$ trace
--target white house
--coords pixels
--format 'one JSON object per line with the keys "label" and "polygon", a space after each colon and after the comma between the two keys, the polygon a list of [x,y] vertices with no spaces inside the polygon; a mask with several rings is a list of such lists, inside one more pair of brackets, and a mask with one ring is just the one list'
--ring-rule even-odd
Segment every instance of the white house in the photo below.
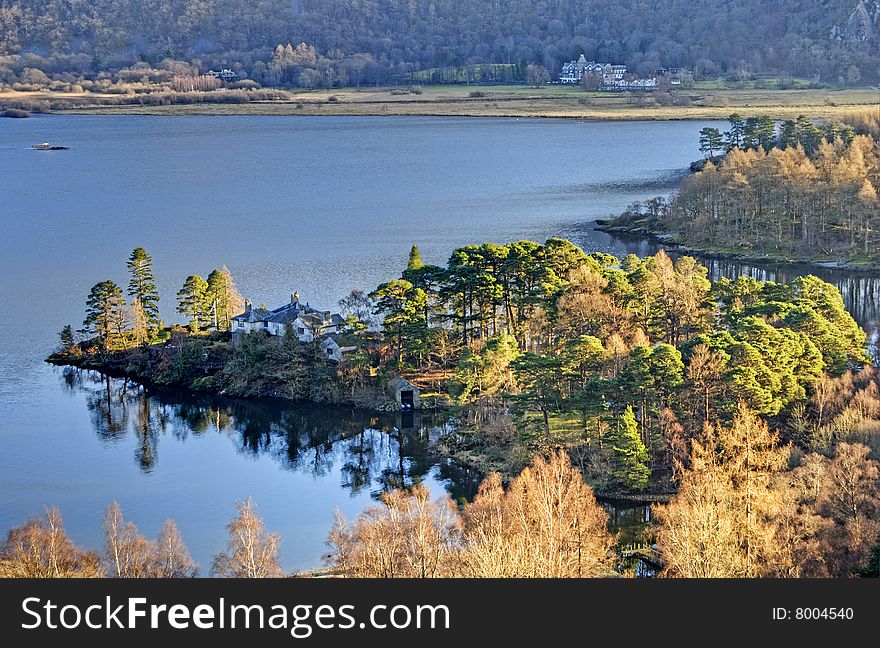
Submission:
{"label": "white house", "polygon": [[341,315],[315,309],[308,304],[301,304],[299,294],[294,292],[289,303],[270,311],[262,308],[254,308],[250,301],[246,301],[244,312],[232,318],[232,338],[234,344],[241,335],[256,331],[262,331],[269,335],[284,336],[288,323],[302,342],[310,342],[325,336],[338,333],[345,320]]}
{"label": "white house", "polygon": [[602,85],[609,86],[624,79],[627,73],[626,65],[587,61],[583,54],[576,60],[570,61],[562,65],[559,81],[562,84],[579,84],[586,73],[597,74],[601,79]]}

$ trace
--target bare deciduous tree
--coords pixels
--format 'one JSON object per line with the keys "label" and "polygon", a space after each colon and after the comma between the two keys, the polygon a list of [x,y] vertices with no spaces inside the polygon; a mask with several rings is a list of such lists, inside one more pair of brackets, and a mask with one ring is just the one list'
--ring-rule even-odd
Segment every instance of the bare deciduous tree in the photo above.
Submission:
{"label": "bare deciduous tree", "polygon": [[473,504],[466,506],[463,516],[459,516],[452,503],[446,498],[431,502],[426,488],[419,486],[411,492],[397,491],[385,495],[381,506],[369,507],[351,525],[338,515],[328,541],[332,549],[327,562],[350,577],[589,577],[610,573],[613,557],[611,548],[615,538],[607,531],[607,515],[566,455],[561,452],[552,454],[549,460],[538,459],[505,489],[498,474],[493,474],[484,481]]}
{"label": "bare deciduous tree", "polygon": [[119,502],[113,501],[107,508],[103,521],[103,527],[105,539],[104,561],[108,575],[120,578],[147,578],[153,576],[154,561],[156,554],[156,544],[144,537],[132,522],[124,520]]}
{"label": "bare deciduous tree", "polygon": [[154,571],[155,577],[164,578],[190,578],[196,576],[198,572],[198,566],[192,559],[190,553],[183,540],[176,524],[170,519],[166,519],[156,541],[156,550]]}
{"label": "bare deciduous tree", "polygon": [[214,575],[225,577],[246,578],[263,578],[280,577],[283,573],[278,561],[279,535],[267,531],[252,499],[237,501],[235,505],[237,513],[227,526],[229,539],[226,549],[214,557],[211,570]]}
{"label": "bare deciduous tree", "polygon": [[77,548],[64,529],[62,517],[58,508],[45,508],[44,517],[30,519],[24,524],[9,531],[6,540],[0,547],[0,577],[27,578],[89,578],[103,576],[99,558],[96,552]]}
{"label": "bare deciduous tree", "polygon": [[381,505],[369,507],[351,524],[338,514],[328,540],[331,550],[327,563],[349,576],[391,578],[425,578],[451,576],[454,572],[455,554],[460,541],[460,522],[453,503],[447,497],[433,502],[425,486],[417,485],[410,492],[398,490],[383,494]]}
{"label": "bare deciduous tree", "polygon": [[609,574],[613,563],[612,548],[614,537],[607,531],[607,514],[597,502],[592,491],[564,452],[553,452],[548,460],[539,458],[512,481],[505,492],[498,474],[492,475],[484,481],[474,502],[465,509],[465,546],[462,555],[462,575],[476,577],[590,577]]}
{"label": "bare deciduous tree", "polygon": [[788,550],[795,528],[795,508],[785,489],[776,487],[775,477],[783,470],[789,453],[787,448],[778,446],[778,437],[770,431],[766,423],[751,412],[741,402],[731,427],[708,427],[702,439],[693,441],[690,465],[681,469],[681,485],[678,495],[670,504],[656,509],[655,514],[659,523],[658,542],[666,567],[666,575],[698,578],[784,576],[798,575],[795,558]]}

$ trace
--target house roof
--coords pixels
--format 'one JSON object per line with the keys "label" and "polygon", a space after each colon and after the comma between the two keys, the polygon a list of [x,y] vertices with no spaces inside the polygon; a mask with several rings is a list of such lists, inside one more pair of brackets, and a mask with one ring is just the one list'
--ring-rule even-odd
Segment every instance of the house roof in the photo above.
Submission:
{"label": "house roof", "polygon": [[232,318],[237,321],[252,323],[266,321],[282,325],[295,322],[298,318],[312,330],[316,331],[328,324],[337,326],[344,323],[345,319],[340,314],[333,314],[329,311],[321,311],[298,302],[291,302],[271,311],[259,308],[249,308],[244,312]]}
{"label": "house roof", "polygon": [[261,308],[252,308],[232,318],[234,320],[249,323],[253,323],[260,322],[266,319],[271,312]]}
{"label": "house roof", "polygon": [[398,390],[412,390],[417,392],[419,391],[418,387],[417,387],[408,381],[402,378],[397,378],[390,380],[388,384],[391,389]]}
{"label": "house roof", "polygon": [[269,313],[268,321],[284,325],[285,324],[293,322],[301,316],[302,312],[301,307],[297,304],[288,304],[286,305],[274,310]]}
{"label": "house roof", "polygon": [[326,336],[321,342],[321,346],[330,347],[334,346],[341,349],[342,348],[336,339],[332,336]]}

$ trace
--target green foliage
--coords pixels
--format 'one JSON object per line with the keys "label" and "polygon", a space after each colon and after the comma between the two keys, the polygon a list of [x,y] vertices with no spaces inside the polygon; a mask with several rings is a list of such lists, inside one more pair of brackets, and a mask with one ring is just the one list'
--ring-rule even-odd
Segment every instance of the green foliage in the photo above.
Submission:
{"label": "green foliage", "polygon": [[632,407],[628,406],[621,416],[617,418],[616,425],[611,426],[605,438],[605,442],[610,449],[613,463],[612,476],[617,485],[627,490],[634,491],[644,490],[647,486],[651,474],[646,464],[649,458],[647,449],[641,439],[638,429],[638,425]]}
{"label": "green foliage", "polygon": [[208,276],[205,294],[205,299],[216,330],[227,331],[231,329],[231,320],[242,307],[242,299],[235,286],[231,273],[227,267],[223,265],[222,269],[214,269]]}
{"label": "green foliage", "polygon": [[562,411],[564,396],[559,379],[563,363],[558,357],[545,356],[527,352],[520,355],[512,363],[516,376],[519,392],[507,396],[514,402],[520,415],[520,420],[525,423],[530,419],[526,415],[531,412],[539,412],[542,421],[541,431],[544,436],[543,442],[549,442],[551,436],[550,413]]}
{"label": "green foliage", "polygon": [[451,387],[459,401],[464,403],[475,399],[495,396],[504,391],[510,390],[513,386],[513,369],[510,364],[516,359],[520,352],[515,338],[506,333],[502,333],[487,340],[478,353],[467,348],[457,364]]}
{"label": "green foliage", "polygon": [[211,305],[208,292],[208,284],[200,275],[189,275],[185,281],[182,288],[177,294],[178,305],[177,311],[190,319],[190,329],[195,332],[211,324]]}
{"label": "green foliage", "polygon": [[76,341],[74,332],[70,324],[64,326],[59,334],[60,350],[68,353],[74,350],[76,346]]}
{"label": "green foliage", "polygon": [[421,255],[417,245],[414,244],[411,249],[407,269],[408,272],[415,272],[423,269],[425,264],[423,263]]}
{"label": "green foliage", "polygon": [[170,384],[190,386],[199,378],[204,376],[206,346],[200,339],[188,338],[183,344],[173,361],[169,374]]}
{"label": "green foliage", "polygon": [[133,250],[129,258],[127,265],[130,275],[128,290],[128,295],[139,302],[146,319],[147,326],[152,329],[159,328],[159,295],[155,283],[152,267],[152,258],[143,248],[139,247]]}
{"label": "green foliage", "polygon": [[719,129],[711,127],[704,127],[700,132],[700,137],[699,142],[701,151],[707,159],[712,159],[716,153],[722,151],[724,144],[724,139]]}
{"label": "green foliage", "polygon": [[423,315],[426,308],[428,296],[426,292],[403,278],[381,284],[370,296],[376,303],[376,312],[384,316],[383,329],[388,337],[395,341],[395,351],[398,364],[402,363],[409,354],[424,357],[427,350],[425,346],[427,331]]}
{"label": "green foliage", "polygon": [[120,341],[125,329],[125,301],[121,288],[111,280],[105,280],[92,287],[86,302],[86,316],[84,320],[84,330],[88,333],[95,333],[102,345],[109,348]]}

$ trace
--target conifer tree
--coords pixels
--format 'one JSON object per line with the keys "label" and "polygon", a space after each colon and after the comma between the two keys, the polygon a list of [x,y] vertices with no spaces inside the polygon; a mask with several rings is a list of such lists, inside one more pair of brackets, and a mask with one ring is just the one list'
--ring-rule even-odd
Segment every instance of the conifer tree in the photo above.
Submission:
{"label": "conifer tree", "polygon": [[409,255],[409,259],[407,269],[409,271],[416,271],[422,269],[424,266],[418,246],[414,244],[411,249]]}
{"label": "conifer tree", "polygon": [[178,312],[189,317],[191,329],[197,330],[211,325],[211,307],[208,294],[208,283],[199,275],[192,275],[187,277],[182,288],[177,294]]}
{"label": "conifer tree", "polygon": [[105,347],[109,346],[123,334],[125,325],[125,301],[120,287],[110,279],[97,283],[91,290],[86,303],[87,308],[84,323],[85,331],[95,333],[100,341]]}
{"label": "conifer tree", "polygon": [[706,127],[700,130],[700,150],[708,160],[714,158],[716,152],[720,152],[723,148],[723,138],[719,129],[710,127]]}
{"label": "conifer tree", "polygon": [[646,464],[648,460],[648,452],[640,437],[638,426],[632,407],[628,405],[622,416],[618,418],[616,426],[612,425],[606,437],[611,449],[613,465],[612,476],[617,484],[628,490],[636,491],[645,489],[648,483],[650,472]]}
{"label": "conifer tree", "polygon": [[155,283],[152,266],[152,258],[143,247],[137,247],[131,253],[127,265],[130,275],[130,279],[127,292],[129,296],[139,301],[145,315],[148,327],[152,329],[158,328],[160,322],[159,317],[159,295]]}
{"label": "conifer tree", "polygon": [[61,350],[65,352],[69,352],[73,350],[76,345],[76,342],[72,326],[68,324],[69,325],[64,326],[59,335],[60,345]]}

